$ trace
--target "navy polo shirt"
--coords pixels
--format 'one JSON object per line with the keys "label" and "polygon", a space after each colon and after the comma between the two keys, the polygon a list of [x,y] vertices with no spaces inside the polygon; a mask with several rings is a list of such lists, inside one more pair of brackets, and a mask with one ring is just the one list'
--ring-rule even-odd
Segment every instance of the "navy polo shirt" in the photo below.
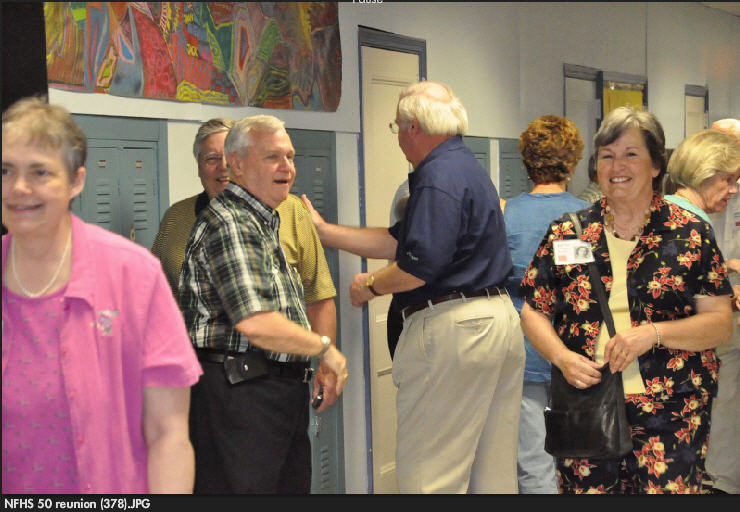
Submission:
{"label": "navy polo shirt", "polygon": [[405,217],[388,230],[397,241],[396,262],[401,269],[425,281],[425,285],[413,290],[395,294],[400,307],[412,305],[455,291],[475,291],[491,286],[503,287],[505,279],[512,269],[504,221],[497,192],[490,178],[458,135],[450,138],[432,150],[409,176],[410,197],[407,203]]}

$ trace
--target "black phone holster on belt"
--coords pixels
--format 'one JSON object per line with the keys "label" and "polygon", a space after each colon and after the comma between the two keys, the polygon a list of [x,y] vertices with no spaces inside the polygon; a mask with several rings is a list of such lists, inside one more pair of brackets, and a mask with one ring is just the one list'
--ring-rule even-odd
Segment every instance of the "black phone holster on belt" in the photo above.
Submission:
{"label": "black phone holster on belt", "polygon": [[247,352],[230,355],[226,355],[223,362],[224,370],[227,379],[232,385],[268,374],[268,363],[266,357],[262,352],[254,351],[247,351]]}

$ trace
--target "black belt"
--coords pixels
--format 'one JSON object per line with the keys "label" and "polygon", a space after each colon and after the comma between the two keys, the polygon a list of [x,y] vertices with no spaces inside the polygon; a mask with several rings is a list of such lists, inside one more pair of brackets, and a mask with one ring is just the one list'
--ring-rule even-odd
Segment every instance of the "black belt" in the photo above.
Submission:
{"label": "black belt", "polygon": [[[268,372],[273,375],[291,378],[296,378],[306,383],[310,382],[313,372],[309,362],[282,362],[273,360],[265,357]],[[238,354],[238,352],[228,351],[227,352],[208,349],[196,348],[196,353],[199,361],[204,362],[223,363],[227,356],[233,356]]]}
{"label": "black belt", "polygon": [[403,308],[402,313],[404,320],[414,313],[422,310],[428,307],[451,300],[468,298],[487,297],[502,295],[507,294],[505,289],[494,286],[471,292],[460,292],[456,291],[429,300],[425,302]]}

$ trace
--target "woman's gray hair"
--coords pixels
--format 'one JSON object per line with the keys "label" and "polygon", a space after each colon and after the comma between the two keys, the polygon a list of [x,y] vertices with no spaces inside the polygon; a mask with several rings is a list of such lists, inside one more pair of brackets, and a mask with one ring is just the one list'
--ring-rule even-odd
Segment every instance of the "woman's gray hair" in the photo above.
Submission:
{"label": "woman's gray hair", "polygon": [[728,173],[736,173],[740,167],[740,145],[730,136],[714,129],[707,129],[695,133],[685,139],[672,154],[668,166],[668,172],[671,179],[678,187],[684,187],[698,190],[704,182],[719,172]]}
{"label": "woman's gray hair", "polygon": [[[399,121],[406,121],[417,120],[423,132],[429,135],[464,135],[468,128],[468,118],[466,110],[460,101],[454,94],[449,86],[441,83],[424,81],[411,85],[399,94],[398,113]],[[440,99],[438,95],[429,93],[430,87],[440,86],[445,92],[446,99]]]}
{"label": "woman's gray hair", "polygon": [[48,104],[45,96],[34,96],[20,99],[8,108],[2,115],[2,137],[4,146],[10,139],[23,143],[60,151],[71,181],[74,180],[77,170],[85,164],[87,151],[86,136],[82,130],[72,118],[68,110],[61,106]]}
{"label": "woman's gray hair", "polygon": [[233,153],[238,153],[244,155],[244,150],[248,149],[253,143],[251,132],[255,131],[259,132],[272,133],[285,130],[285,123],[276,117],[269,115],[257,115],[244,118],[234,124],[226,138],[224,152],[227,155]]}
{"label": "woman's gray hair", "polygon": [[196,160],[199,159],[201,145],[206,138],[216,133],[227,132],[233,127],[234,121],[227,118],[214,118],[201,124],[196,135],[193,145],[193,153]]}
{"label": "woman's gray hair", "polygon": [[659,191],[667,165],[667,156],[665,146],[665,136],[662,126],[653,113],[624,106],[615,109],[607,114],[594,138],[594,152],[597,156],[600,148],[611,144],[621,137],[626,131],[632,128],[638,128],[643,135],[644,141],[649,153],[654,167],[660,170],[659,174],[652,181],[653,190]]}

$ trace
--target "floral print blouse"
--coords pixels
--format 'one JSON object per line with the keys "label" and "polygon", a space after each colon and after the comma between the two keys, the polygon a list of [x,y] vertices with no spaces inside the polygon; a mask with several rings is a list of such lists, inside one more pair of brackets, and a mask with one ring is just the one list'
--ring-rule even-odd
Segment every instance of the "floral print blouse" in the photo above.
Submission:
{"label": "floral print blouse", "polygon": [[[726,267],[710,226],[692,213],[654,194],[650,209],[650,218],[628,260],[627,279],[628,298],[632,327],[648,322],[661,322],[695,315],[696,295],[717,296],[731,293]],[[587,265],[555,265],[553,255],[553,241],[576,238],[573,225],[567,214],[551,223],[520,284],[520,293],[531,307],[553,319],[556,332],[569,349],[593,359],[603,319],[596,295],[591,289]],[[639,357],[639,368],[648,394],[658,394],[667,399],[700,391],[716,396],[719,362],[714,349],[698,352],[654,347]],[[599,202],[577,213],[583,229],[580,239],[590,242],[608,299],[613,280],[604,226],[606,199],[602,197]]]}

